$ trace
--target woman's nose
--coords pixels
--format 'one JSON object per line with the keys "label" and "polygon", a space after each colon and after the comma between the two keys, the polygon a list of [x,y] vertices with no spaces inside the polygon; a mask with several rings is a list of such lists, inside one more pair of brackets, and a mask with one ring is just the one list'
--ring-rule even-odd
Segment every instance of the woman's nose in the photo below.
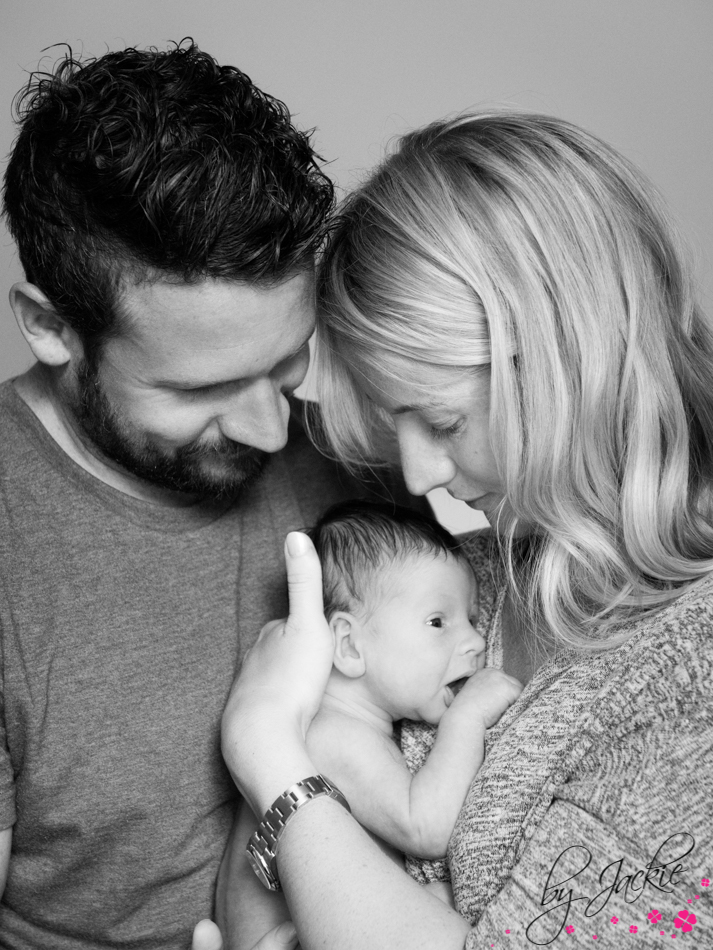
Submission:
{"label": "woman's nose", "polygon": [[434,488],[449,485],[456,475],[456,468],[446,449],[427,439],[410,420],[398,420],[396,426],[401,464],[406,485],[411,493],[418,496],[423,495]]}

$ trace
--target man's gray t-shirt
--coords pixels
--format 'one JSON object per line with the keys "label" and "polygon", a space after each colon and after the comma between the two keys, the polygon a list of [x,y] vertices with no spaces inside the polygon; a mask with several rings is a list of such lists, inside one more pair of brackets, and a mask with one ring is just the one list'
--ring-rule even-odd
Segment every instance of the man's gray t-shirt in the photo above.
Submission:
{"label": "man's gray t-shirt", "polygon": [[0,910],[0,948],[176,948],[189,946],[193,924],[212,913],[215,877],[233,815],[236,794],[219,753],[219,721],[240,656],[267,620],[286,611],[282,550],[286,531],[310,524],[327,504],[355,493],[355,487],[311,447],[299,425],[291,429],[288,448],[270,458],[264,475],[235,503],[169,508],[131,498],[95,479],[65,455],[8,382],[0,387],[0,644],[2,651],[0,771],[0,829],[14,824],[10,874]]}

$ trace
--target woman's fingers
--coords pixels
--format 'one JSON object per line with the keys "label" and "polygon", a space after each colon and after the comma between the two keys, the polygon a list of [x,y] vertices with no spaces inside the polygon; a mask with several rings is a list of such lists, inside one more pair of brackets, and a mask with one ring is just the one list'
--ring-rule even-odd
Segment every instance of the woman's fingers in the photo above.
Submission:
{"label": "woman's fingers", "polygon": [[253,950],[293,950],[297,947],[298,941],[296,930],[292,921],[285,921],[270,931],[262,937],[254,947]]}
{"label": "woman's fingers", "polygon": [[266,625],[244,660],[240,674],[235,682],[223,717],[222,744],[224,757],[236,783],[258,815],[273,802],[264,800],[267,786],[274,792],[273,799],[290,785],[314,772],[306,752],[304,737],[319,707],[332,667],[335,640],[323,613],[320,563],[311,541],[302,533],[291,533],[285,547],[290,599],[290,614],[286,621],[274,621]]}
{"label": "woman's fingers", "polygon": [[333,637],[323,613],[321,566],[312,542],[303,533],[293,532],[287,536],[285,548],[290,610],[288,619],[272,621],[263,628],[254,646],[245,659],[242,672],[237,682],[239,697],[252,704],[260,699],[271,706],[271,712],[283,712],[305,729],[317,711],[332,665],[334,646]]}
{"label": "woman's fingers", "polygon": [[308,623],[315,618],[321,618],[323,611],[321,564],[311,540],[302,532],[292,532],[287,535],[285,546],[285,553],[288,581],[290,612],[290,619],[297,623],[304,619]]}
{"label": "woman's fingers", "polygon": [[[291,921],[286,921],[271,930],[258,941],[253,950],[294,950],[297,946],[297,934],[294,925]],[[191,950],[222,950],[223,943],[220,931],[216,924],[206,919],[199,922],[194,929]]]}
{"label": "woman's fingers", "polygon": [[192,942],[191,946],[192,950],[222,950],[223,943],[220,931],[216,924],[210,920],[204,919],[199,922],[194,929]]}

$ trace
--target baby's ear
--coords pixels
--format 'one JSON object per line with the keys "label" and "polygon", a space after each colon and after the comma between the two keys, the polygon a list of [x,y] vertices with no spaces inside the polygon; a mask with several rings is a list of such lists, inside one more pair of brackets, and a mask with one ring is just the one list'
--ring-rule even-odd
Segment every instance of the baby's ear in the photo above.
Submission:
{"label": "baby's ear", "polygon": [[361,626],[358,620],[352,615],[346,612],[338,611],[330,619],[329,624],[334,636],[335,648],[333,663],[336,669],[349,678],[359,678],[365,673],[365,664],[363,655],[360,645],[360,638]]}

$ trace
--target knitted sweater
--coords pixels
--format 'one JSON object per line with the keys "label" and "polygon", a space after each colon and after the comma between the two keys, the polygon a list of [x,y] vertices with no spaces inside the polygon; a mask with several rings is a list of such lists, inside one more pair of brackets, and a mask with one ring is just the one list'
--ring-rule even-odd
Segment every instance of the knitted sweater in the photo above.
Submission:
{"label": "knitted sweater", "polygon": [[[636,933],[638,948],[665,946],[672,936],[687,938],[687,946],[713,948],[713,609],[713,577],[697,585],[651,619],[632,624],[630,638],[620,647],[596,655],[562,652],[541,667],[515,703],[486,736],[486,759],[470,790],[450,841],[448,857],[457,909],[474,924],[465,948],[529,948],[535,945],[617,947]],[[468,552],[481,585],[481,630],[487,638],[488,665],[502,666],[500,617],[503,598],[493,577],[485,536],[468,541]],[[405,724],[401,736],[405,756],[414,769],[424,760],[433,738],[430,726]],[[409,859],[409,872],[420,881],[439,877],[437,864]]]}

